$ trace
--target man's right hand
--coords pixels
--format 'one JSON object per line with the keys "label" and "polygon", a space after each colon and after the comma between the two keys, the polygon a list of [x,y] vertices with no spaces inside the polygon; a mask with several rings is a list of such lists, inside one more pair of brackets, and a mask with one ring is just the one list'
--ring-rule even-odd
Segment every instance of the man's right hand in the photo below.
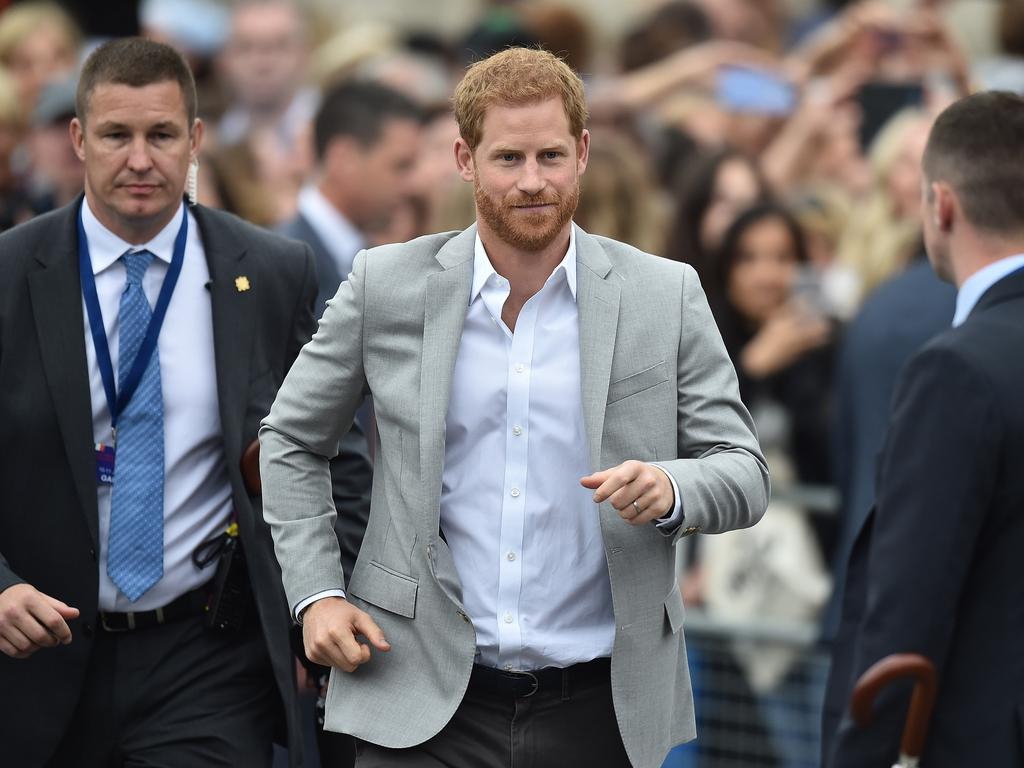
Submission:
{"label": "man's right hand", "polygon": [[356,640],[356,636],[363,636],[377,650],[387,652],[391,646],[386,640],[382,631],[368,614],[341,597],[325,597],[311,604],[302,614],[303,638],[306,655],[311,661],[326,666],[336,667],[346,672],[352,672],[372,658],[369,646]]}
{"label": "man's right hand", "polygon": [[67,622],[79,617],[79,610],[41,592],[28,584],[22,583],[13,585],[0,592],[0,651],[14,658],[26,658],[41,648],[71,643],[72,634]]}

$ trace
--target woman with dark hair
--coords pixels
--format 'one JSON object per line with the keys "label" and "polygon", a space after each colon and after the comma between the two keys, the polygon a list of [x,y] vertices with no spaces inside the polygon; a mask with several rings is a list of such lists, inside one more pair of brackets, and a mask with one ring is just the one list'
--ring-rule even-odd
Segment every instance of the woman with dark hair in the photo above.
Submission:
{"label": "woman with dark hair", "polygon": [[695,268],[707,293],[715,289],[713,262],[725,232],[740,211],[770,196],[766,183],[757,166],[750,158],[734,149],[726,147],[698,157],[691,167],[681,172],[673,227],[669,236],[665,251],[666,256],[674,260],[688,263]]}
{"label": "woman with dark hair", "polygon": [[833,350],[833,322],[821,312],[812,272],[807,265],[807,249],[804,234],[791,212],[781,205],[763,202],[742,212],[726,231],[716,259],[709,299],[728,351],[736,367],[742,398],[752,410],[768,401],[780,405],[788,423],[788,447],[795,464],[798,479],[805,483],[824,483],[829,481],[829,411]]}

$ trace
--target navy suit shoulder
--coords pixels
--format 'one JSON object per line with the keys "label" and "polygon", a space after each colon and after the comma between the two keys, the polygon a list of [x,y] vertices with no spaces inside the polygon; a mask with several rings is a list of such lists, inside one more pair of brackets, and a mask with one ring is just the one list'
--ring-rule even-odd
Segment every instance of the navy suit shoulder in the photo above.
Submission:
{"label": "navy suit shoulder", "polygon": [[[1024,354],[1024,270],[1002,279],[985,294],[964,324],[933,339],[908,363],[894,396],[891,427],[879,466],[879,499],[855,546],[843,619],[855,635],[849,679],[833,681],[845,702],[857,677],[872,663],[893,652],[917,652],[933,660],[939,675],[939,692],[922,764],[937,768],[971,765],[1024,766],[1024,667],[1017,663],[1024,620],[1019,608],[1024,602],[1024,473]],[[897,685],[879,697],[874,725],[861,730],[846,718],[840,726],[830,765],[839,766],[881,765],[895,757],[910,692]]]}

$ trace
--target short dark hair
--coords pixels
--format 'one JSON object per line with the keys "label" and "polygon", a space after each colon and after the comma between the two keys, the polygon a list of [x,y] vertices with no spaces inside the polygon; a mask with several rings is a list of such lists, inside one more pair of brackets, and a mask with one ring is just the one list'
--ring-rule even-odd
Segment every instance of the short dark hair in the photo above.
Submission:
{"label": "short dark hair", "polygon": [[421,110],[409,97],[391,88],[376,83],[349,81],[335,86],[325,93],[314,121],[314,141],[317,160],[322,160],[331,141],[338,136],[351,137],[365,147],[373,146],[379,139],[385,122],[392,119],[420,122],[422,118]]}
{"label": "short dark hair", "polygon": [[197,101],[195,81],[191,70],[179,52],[167,45],[137,37],[130,37],[111,40],[98,47],[88,58],[83,67],[76,91],[75,108],[78,119],[84,123],[92,94],[98,85],[109,83],[125,85],[136,88],[167,81],[175,81],[180,86],[184,100],[190,130],[195,120],[197,112]]}
{"label": "short dark hair", "polygon": [[975,94],[957,101],[941,113],[932,127],[923,158],[923,171],[927,183],[945,181],[956,191],[967,220],[978,229],[1000,234],[1018,234],[1024,231],[1024,153],[1021,146],[1024,133],[1024,98],[1009,92],[990,91]]}

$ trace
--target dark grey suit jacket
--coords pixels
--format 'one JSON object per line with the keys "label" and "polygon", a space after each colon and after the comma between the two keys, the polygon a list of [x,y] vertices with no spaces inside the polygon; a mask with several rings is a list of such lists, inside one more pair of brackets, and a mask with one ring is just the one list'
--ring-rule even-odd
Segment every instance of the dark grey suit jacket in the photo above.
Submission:
{"label": "dark grey suit jacket", "polygon": [[[77,701],[94,644],[98,607],[98,523],[90,397],[78,263],[76,218],[81,200],[0,235],[0,590],[22,581],[81,610],[80,618],[70,623],[74,638],[71,645],[42,650],[23,661],[0,655],[0,734],[5,764],[29,767],[43,764],[62,736]],[[302,747],[289,633],[291,622],[269,533],[261,512],[261,498],[248,495],[239,467],[243,451],[253,440],[289,367],[315,327],[312,308],[317,278],[310,249],[267,233],[231,215],[197,206],[194,210],[209,266],[218,393],[227,468],[264,634],[284,706],[292,765],[301,765]],[[332,465],[335,499],[355,517],[354,527],[360,536],[368,511],[369,463],[357,435]],[[251,290],[238,292],[233,281],[242,273],[250,279]]]}

